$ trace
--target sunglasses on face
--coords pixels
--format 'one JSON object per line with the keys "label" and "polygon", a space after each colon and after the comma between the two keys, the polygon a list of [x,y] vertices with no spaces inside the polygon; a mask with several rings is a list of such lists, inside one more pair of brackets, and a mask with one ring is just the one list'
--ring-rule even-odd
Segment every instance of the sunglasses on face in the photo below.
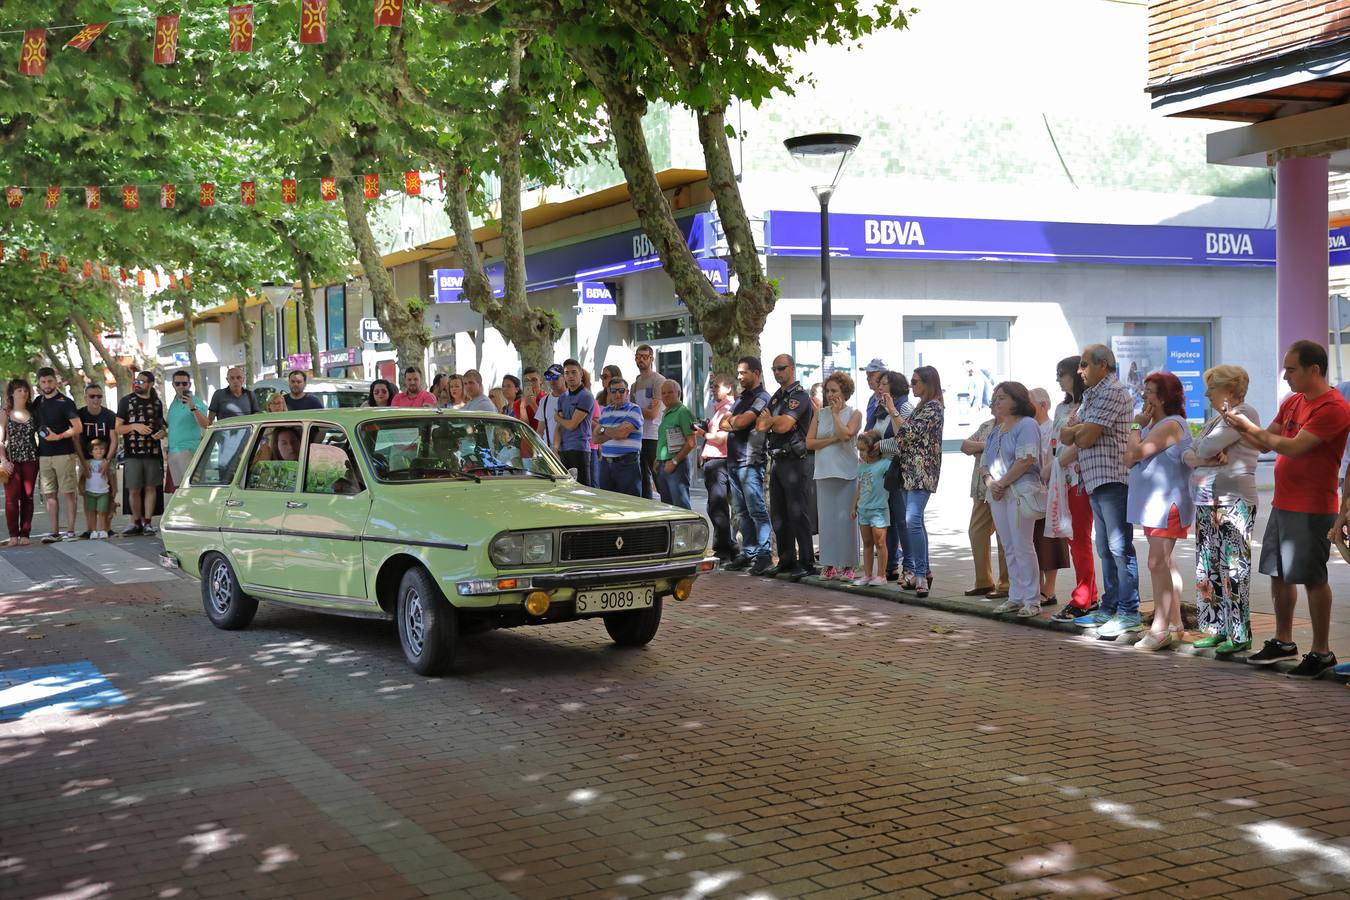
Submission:
{"label": "sunglasses on face", "polygon": [[774,365],[776,366],[772,366],[772,371],[777,372],[786,371],[791,367],[786,365],[780,366]]}
{"label": "sunglasses on face", "polygon": [[143,385],[147,384],[147,381],[136,379],[131,382],[135,385]]}
{"label": "sunglasses on face", "polygon": [[609,394],[619,394],[626,393],[629,389],[622,387],[613,387],[608,389]]}
{"label": "sunglasses on face", "polygon": [[100,393],[96,393],[94,394],[88,394],[86,395],[88,399],[102,399],[104,395]]}
{"label": "sunglasses on face", "polygon": [[189,382],[184,381],[180,382],[176,381],[172,383],[176,387],[185,387],[189,385]]}

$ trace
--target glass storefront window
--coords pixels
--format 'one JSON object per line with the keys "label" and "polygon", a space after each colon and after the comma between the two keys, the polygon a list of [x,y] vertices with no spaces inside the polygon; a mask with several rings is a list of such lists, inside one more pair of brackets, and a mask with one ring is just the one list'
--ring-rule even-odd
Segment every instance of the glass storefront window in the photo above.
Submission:
{"label": "glass storefront window", "polygon": [[691,317],[686,316],[650,321],[634,322],[634,339],[636,343],[641,343],[679,337],[689,337],[693,334]]}
{"label": "glass storefront window", "polygon": [[989,416],[989,405],[994,385],[1006,378],[1009,370],[1009,341],[1011,321],[1007,319],[945,319],[904,317],[903,366],[907,374],[921,366],[931,366],[937,369],[942,382],[946,408],[944,441],[951,442],[963,439]]}
{"label": "glass storefront window", "polygon": [[[822,380],[821,335],[821,319],[817,317],[793,317],[791,324],[792,351],[798,380],[809,389],[811,385]],[[857,321],[852,318],[832,317],[833,367],[846,373],[857,383],[859,378],[856,344]]]}

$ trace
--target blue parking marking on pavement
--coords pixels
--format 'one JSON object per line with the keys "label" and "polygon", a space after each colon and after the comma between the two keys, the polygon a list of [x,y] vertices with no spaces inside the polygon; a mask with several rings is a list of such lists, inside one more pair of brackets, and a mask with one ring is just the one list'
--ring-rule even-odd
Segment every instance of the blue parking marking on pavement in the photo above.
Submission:
{"label": "blue parking marking on pavement", "polygon": [[69,712],[126,704],[127,698],[89,661],[0,671],[0,720],[21,718],[34,713]]}

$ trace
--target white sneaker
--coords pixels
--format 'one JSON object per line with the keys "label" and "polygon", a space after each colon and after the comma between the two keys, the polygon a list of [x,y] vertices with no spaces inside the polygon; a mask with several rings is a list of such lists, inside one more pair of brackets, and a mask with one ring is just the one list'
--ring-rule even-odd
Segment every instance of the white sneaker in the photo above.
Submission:
{"label": "white sneaker", "polygon": [[72,542],[81,540],[78,533],[73,531],[69,531],[62,534],[61,540],[65,542]]}
{"label": "white sneaker", "polygon": [[870,577],[863,575],[849,582],[853,586],[868,586],[870,582]]}
{"label": "white sneaker", "polygon": [[109,538],[109,532],[105,531],[99,531],[94,533],[93,538],[101,540],[105,540]]}

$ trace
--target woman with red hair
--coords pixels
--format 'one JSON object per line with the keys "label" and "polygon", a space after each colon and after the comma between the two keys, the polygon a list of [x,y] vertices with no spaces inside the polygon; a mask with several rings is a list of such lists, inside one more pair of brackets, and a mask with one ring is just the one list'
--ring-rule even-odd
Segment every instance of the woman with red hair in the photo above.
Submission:
{"label": "woman with red hair", "polygon": [[1185,415],[1185,396],[1180,380],[1170,372],[1153,372],[1144,379],[1142,411],[1131,426],[1124,462],[1130,468],[1126,511],[1130,523],[1142,525],[1149,545],[1148,565],[1151,577],[1154,609],[1150,632],[1135,645],[1140,650],[1160,650],[1172,644],[1182,632],[1181,605],[1182,579],[1173,557],[1176,540],[1185,538],[1195,516],[1190,484],[1190,468],[1182,458],[1192,441]]}

